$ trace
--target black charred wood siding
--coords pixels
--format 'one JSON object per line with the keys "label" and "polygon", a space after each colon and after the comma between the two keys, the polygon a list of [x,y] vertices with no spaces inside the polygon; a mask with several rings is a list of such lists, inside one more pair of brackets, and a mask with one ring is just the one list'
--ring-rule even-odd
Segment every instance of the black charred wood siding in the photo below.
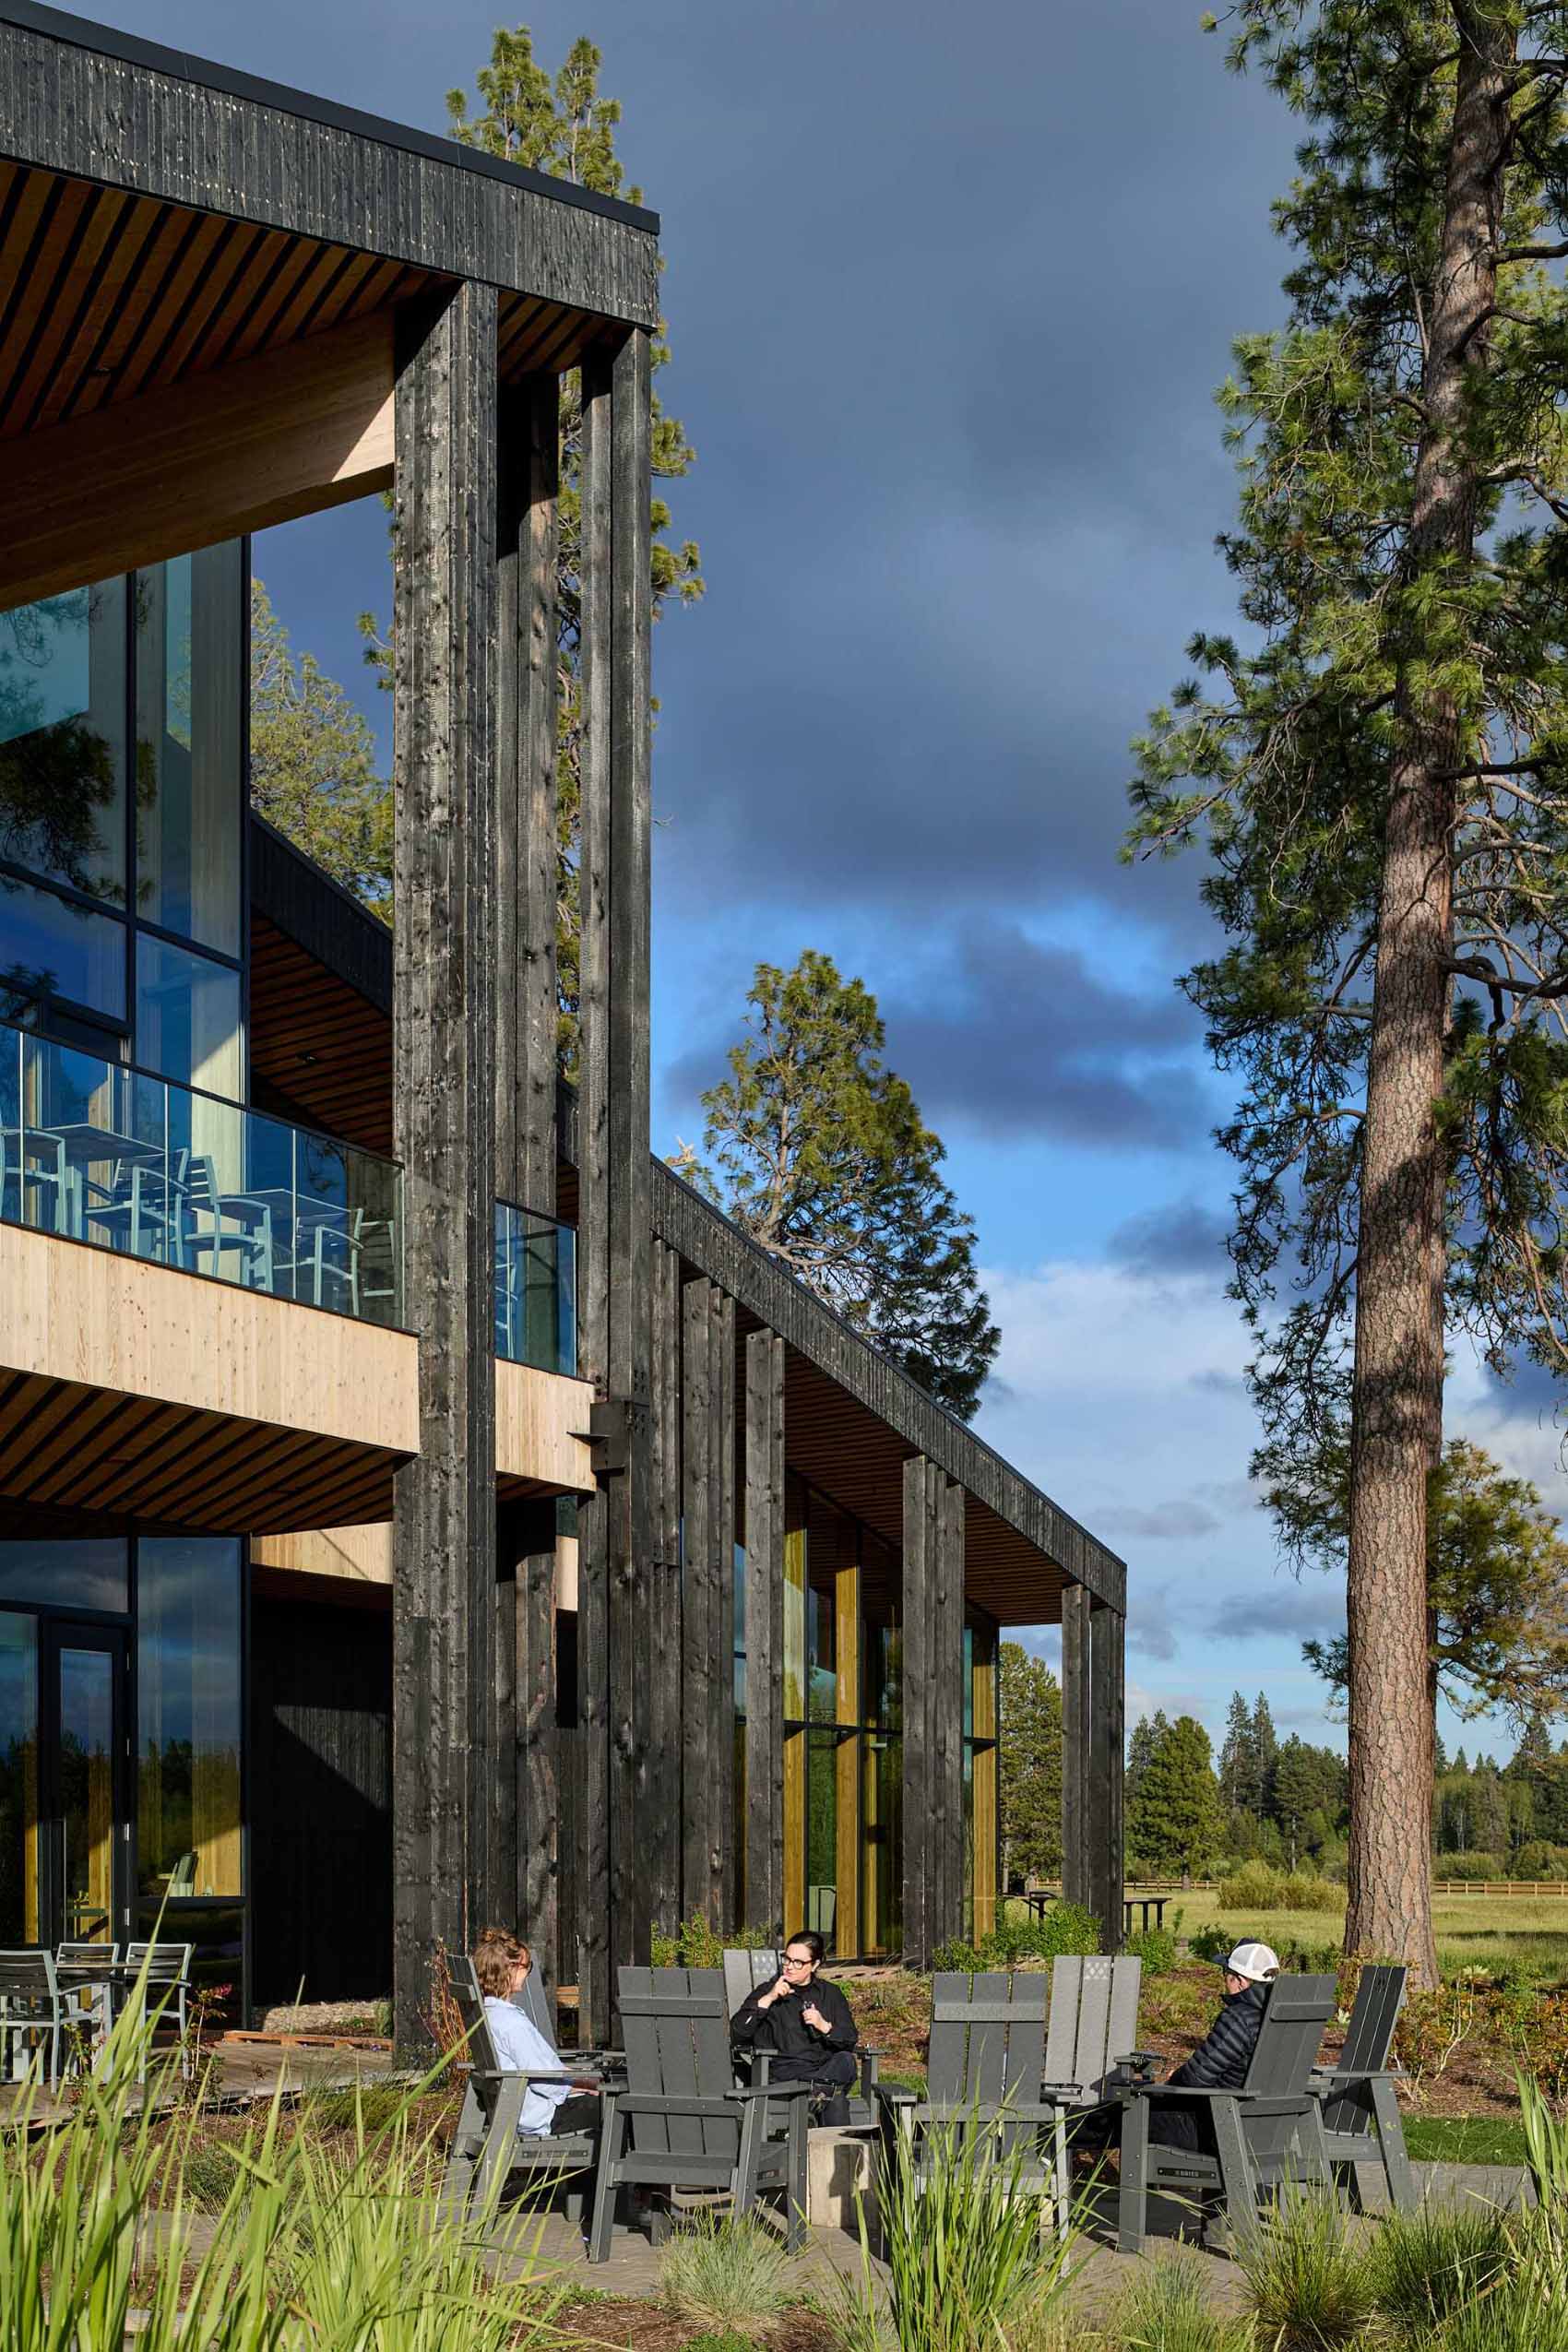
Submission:
{"label": "black charred wood siding", "polygon": [[254,1999],[258,2007],[305,2000],[385,1999],[392,1983],[391,1617],[386,1610],[287,1603],[258,1597],[252,1603],[249,1787],[251,1791],[250,1859]]}

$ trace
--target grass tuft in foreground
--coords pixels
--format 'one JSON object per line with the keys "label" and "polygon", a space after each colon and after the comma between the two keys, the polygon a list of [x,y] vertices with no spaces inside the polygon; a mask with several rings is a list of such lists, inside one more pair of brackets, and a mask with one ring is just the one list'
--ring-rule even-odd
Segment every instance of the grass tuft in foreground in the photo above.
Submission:
{"label": "grass tuft in foreground", "polygon": [[1277,2352],[1336,2352],[1363,2341],[1375,2308],[1368,2257],[1351,2237],[1343,2210],[1329,2197],[1287,2191],[1266,2219],[1235,2236],[1235,2255],[1260,2337]]}
{"label": "grass tuft in foreground", "polygon": [[750,2339],[766,2333],[788,2305],[790,2260],[779,2239],[759,2222],[707,2215],[675,2231],[663,2251],[659,2269],[660,2299],[683,2321],[718,2337],[727,2334]]}

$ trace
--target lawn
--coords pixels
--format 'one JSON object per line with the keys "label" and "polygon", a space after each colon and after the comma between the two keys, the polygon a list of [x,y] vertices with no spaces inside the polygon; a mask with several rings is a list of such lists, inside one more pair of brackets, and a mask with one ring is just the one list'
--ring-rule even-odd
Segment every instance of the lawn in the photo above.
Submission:
{"label": "lawn", "polygon": [[[1446,1971],[1467,1966],[1500,1971],[1526,1968],[1545,1983],[1568,1978],[1568,1898],[1486,1895],[1440,1895],[1434,1899],[1434,1924],[1440,1959]],[[1256,1937],[1276,1946],[1339,1944],[1344,1931],[1343,1912],[1280,1910],[1244,1914],[1221,1905],[1213,1889],[1196,1889],[1173,1895],[1165,1913],[1168,1929],[1182,1912],[1181,1934],[1190,1936],[1194,1930],[1221,1921],[1240,1936]]]}

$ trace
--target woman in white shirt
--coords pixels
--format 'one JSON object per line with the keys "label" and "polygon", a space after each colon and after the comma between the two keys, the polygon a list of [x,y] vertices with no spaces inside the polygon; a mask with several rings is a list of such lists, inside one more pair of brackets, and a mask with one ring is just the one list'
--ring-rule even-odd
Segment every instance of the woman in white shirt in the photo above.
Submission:
{"label": "woman in white shirt", "polygon": [[[514,2002],[533,1966],[529,1947],[507,1930],[490,1927],[481,1935],[471,1955],[497,2060],[503,2071],[562,2074],[564,2062],[551,2043]],[[517,2128],[519,2135],[564,2137],[598,2132],[600,2110],[596,2092],[576,2091],[567,2081],[529,2083],[524,2097]]]}

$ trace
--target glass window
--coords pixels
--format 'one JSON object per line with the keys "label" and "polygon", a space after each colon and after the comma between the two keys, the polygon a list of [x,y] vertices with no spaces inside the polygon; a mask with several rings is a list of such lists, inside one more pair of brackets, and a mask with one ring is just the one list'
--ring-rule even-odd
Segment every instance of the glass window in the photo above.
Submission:
{"label": "glass window", "polygon": [[245,636],[243,570],[235,545],[226,543],[137,575],[137,911],[147,920],[227,954],[239,955],[241,932],[242,721]]}
{"label": "glass window", "polygon": [[200,956],[142,932],[137,941],[135,1060],[160,1075],[233,1100],[239,1100],[242,1082],[240,975]]}
{"label": "glass window", "polygon": [[897,1950],[902,1942],[902,1742],[898,1737],[868,1736],[863,1742],[862,1826],[861,1948],[868,1955]]}
{"label": "glass window", "polygon": [[217,2026],[240,2022],[240,2001],[243,1978],[244,1911],[240,1908],[181,1903],[176,1910],[165,1910],[161,1903],[149,1899],[137,1905],[137,1938],[148,1941],[155,1936],[193,1944],[192,1980],[212,2001]]}
{"label": "glass window", "polygon": [[75,590],[0,614],[0,857],[123,905],[125,897],[125,597],[123,578]]}
{"label": "glass window", "polygon": [[39,1938],[38,1865],[39,1792],[37,1628],[31,1617],[0,1613],[0,1945],[14,1947],[37,1942]]}
{"label": "glass window", "polygon": [[0,1018],[26,1026],[57,998],[89,1008],[114,1022],[125,1022],[126,1004],[126,930],[118,919],[95,913],[52,892],[0,875]]}
{"label": "glass window", "polygon": [[238,1542],[215,1538],[142,1538],[137,1547],[138,1870],[142,1894],[233,1896],[243,1893],[240,1821],[240,1557]]}
{"label": "glass window", "polygon": [[838,1863],[838,1737],[832,1731],[813,1729],[808,1733],[807,1784],[806,1925],[823,1935],[830,1946],[836,1946]]}
{"label": "glass window", "polygon": [[61,1540],[0,1540],[0,1602],[23,1602],[123,1614],[128,1610],[128,1545],[124,1538],[106,1537]]}

